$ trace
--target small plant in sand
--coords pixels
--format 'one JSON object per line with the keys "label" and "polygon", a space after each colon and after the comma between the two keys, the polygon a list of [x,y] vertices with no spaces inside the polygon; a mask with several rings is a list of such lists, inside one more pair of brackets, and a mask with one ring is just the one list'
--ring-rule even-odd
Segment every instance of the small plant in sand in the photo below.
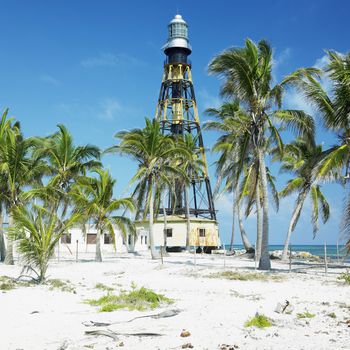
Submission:
{"label": "small plant in sand", "polygon": [[91,305],[99,306],[99,312],[109,312],[121,309],[135,310],[142,311],[150,309],[154,309],[158,307],[162,304],[171,304],[173,301],[161,294],[158,294],[151,290],[144,287],[137,289],[135,285],[132,285],[131,291],[122,291],[118,294],[120,295],[108,294],[98,299],[90,299],[85,302]]}
{"label": "small plant in sand", "polygon": [[345,272],[340,274],[338,278],[337,279],[344,282],[344,284],[350,285],[350,273],[348,270]]}
{"label": "small plant in sand", "polygon": [[16,287],[16,283],[15,282],[11,277],[5,276],[0,276],[0,290],[2,291],[6,291],[14,289]]}
{"label": "small plant in sand", "polygon": [[97,289],[98,289],[109,292],[114,290],[113,288],[106,285],[102,283],[97,283],[94,288]]}
{"label": "small plant in sand", "polygon": [[267,327],[272,327],[272,323],[271,321],[268,317],[263,314],[256,313],[256,315],[245,322],[244,326],[247,327],[268,328]]}
{"label": "small plant in sand", "polygon": [[50,290],[58,289],[64,292],[70,292],[75,294],[76,292],[75,288],[74,287],[69,280],[51,279],[46,281],[46,284],[50,286]]}
{"label": "small plant in sand", "polygon": [[281,276],[273,275],[269,275],[262,273],[238,272],[240,271],[223,271],[221,272],[213,273],[208,276],[210,278],[221,278],[230,280],[249,281],[257,280],[264,281],[272,280],[277,281],[281,281],[282,277]]}
{"label": "small plant in sand", "polygon": [[68,219],[64,221],[60,220],[53,210],[49,210],[41,206],[35,205],[31,207],[24,206],[15,208],[12,212],[12,216],[15,224],[9,230],[11,240],[17,240],[17,249],[21,256],[22,261],[28,270],[34,272],[37,277],[32,279],[41,284],[45,281],[46,274],[50,259],[54,252],[55,247],[61,237],[79,218],[78,214],[73,215]]}
{"label": "small plant in sand", "polygon": [[337,317],[335,313],[333,312],[328,314],[327,315],[327,316],[332,318],[335,319]]}
{"label": "small plant in sand", "polygon": [[313,314],[307,311],[306,311],[302,313],[297,313],[297,317],[298,319],[307,318],[314,318],[315,316],[315,314]]}

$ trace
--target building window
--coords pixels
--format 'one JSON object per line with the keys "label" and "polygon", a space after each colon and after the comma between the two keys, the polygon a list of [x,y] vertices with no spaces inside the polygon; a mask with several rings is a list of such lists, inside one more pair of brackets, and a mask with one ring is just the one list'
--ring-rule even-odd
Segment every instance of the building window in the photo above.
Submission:
{"label": "building window", "polygon": [[113,238],[111,234],[104,234],[104,244],[113,244],[114,242]]}
{"label": "building window", "polygon": [[61,239],[61,243],[67,244],[71,244],[71,233],[66,233],[62,235]]}
{"label": "building window", "polygon": [[167,228],[166,231],[166,237],[172,237],[173,235],[173,229],[171,228]]}
{"label": "building window", "polygon": [[206,233],[204,228],[199,228],[199,237],[205,237],[205,233]]}
{"label": "building window", "polygon": [[96,244],[96,240],[97,234],[93,233],[87,233],[87,244]]}

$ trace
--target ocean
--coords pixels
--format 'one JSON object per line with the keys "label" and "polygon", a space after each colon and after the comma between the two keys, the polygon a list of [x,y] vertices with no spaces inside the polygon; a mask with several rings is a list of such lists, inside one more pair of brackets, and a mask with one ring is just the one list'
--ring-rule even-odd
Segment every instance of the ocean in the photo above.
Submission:
{"label": "ocean", "polygon": [[[339,259],[344,259],[350,263],[350,257],[347,253],[346,247],[343,245],[338,245],[338,253],[337,250],[337,245],[327,245],[327,257],[336,260],[339,253]],[[324,245],[292,245],[291,247],[292,251],[304,251],[308,252],[312,254],[324,258]],[[283,245],[269,245],[269,251],[279,250],[283,250]],[[234,244],[234,249],[243,249],[243,245],[238,245]],[[225,244],[226,249],[230,248],[230,244]]]}

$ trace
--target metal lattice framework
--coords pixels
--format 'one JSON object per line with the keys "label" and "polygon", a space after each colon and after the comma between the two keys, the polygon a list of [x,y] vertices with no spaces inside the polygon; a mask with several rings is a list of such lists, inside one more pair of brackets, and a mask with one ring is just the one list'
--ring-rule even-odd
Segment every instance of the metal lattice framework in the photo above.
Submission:
{"label": "metal lattice framework", "polygon": [[[156,114],[155,118],[161,122],[163,133],[181,136],[187,133],[192,134],[196,143],[196,147],[204,165],[201,171],[190,174],[191,182],[191,188],[189,198],[190,215],[193,216],[216,220],[216,213],[214,205],[211,187],[208,175],[206,159],[197,106],[193,84],[191,70],[191,65],[189,62],[183,63],[177,63],[167,59],[164,64],[164,72],[158,102]],[[176,193],[176,200],[168,193],[168,202],[166,210],[168,214],[186,215],[186,198],[184,186],[179,184]]]}

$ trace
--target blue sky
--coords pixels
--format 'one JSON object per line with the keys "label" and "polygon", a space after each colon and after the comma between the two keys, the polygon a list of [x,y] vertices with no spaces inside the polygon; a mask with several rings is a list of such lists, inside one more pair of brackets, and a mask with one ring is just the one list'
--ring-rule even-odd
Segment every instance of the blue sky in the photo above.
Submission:
{"label": "blue sky", "polygon": [[[219,105],[220,101],[218,94],[220,83],[216,77],[208,76],[207,65],[214,55],[231,46],[242,46],[247,36],[255,40],[266,39],[274,46],[276,65],[274,73],[277,79],[301,66],[319,65],[324,59],[324,49],[334,49],[341,52],[349,51],[348,40],[350,33],[348,22],[350,4],[347,0],[271,1],[179,1],[82,1],[6,1],[0,0],[1,17],[0,26],[0,78],[0,109],[10,107],[10,115],[20,120],[25,136],[46,135],[55,132],[57,123],[63,123],[70,129],[78,144],[93,143],[104,149],[114,143],[113,134],[120,130],[143,126],[145,116],[154,116],[161,81],[164,56],[161,50],[167,36],[166,26],[178,10],[189,24],[189,34],[193,50],[192,57],[194,82],[202,121],[208,120],[202,113],[206,108]],[[318,236],[313,241],[310,220],[310,206],[307,202],[292,240],[292,244],[333,243],[337,241],[344,189],[337,185],[325,185],[324,189],[332,209],[332,217],[326,225],[321,225]],[[276,215],[271,208],[271,227],[270,244],[283,243],[295,198],[282,199],[280,212]],[[113,156],[104,157],[104,163],[118,180],[117,194],[123,193],[136,166],[129,160]],[[229,196],[223,196],[216,202],[219,210],[220,231],[224,241],[228,240],[231,219]],[[289,107],[310,109],[307,103],[291,92],[286,96],[285,105]],[[336,140],[319,126],[317,141],[330,145]],[[255,218],[248,218],[246,227],[253,242],[255,241]],[[208,149],[213,144],[216,134],[204,133],[204,139]],[[278,187],[281,188],[289,176],[276,174]],[[209,164],[213,163],[215,156],[209,155]],[[216,181],[211,166],[212,182]]]}

